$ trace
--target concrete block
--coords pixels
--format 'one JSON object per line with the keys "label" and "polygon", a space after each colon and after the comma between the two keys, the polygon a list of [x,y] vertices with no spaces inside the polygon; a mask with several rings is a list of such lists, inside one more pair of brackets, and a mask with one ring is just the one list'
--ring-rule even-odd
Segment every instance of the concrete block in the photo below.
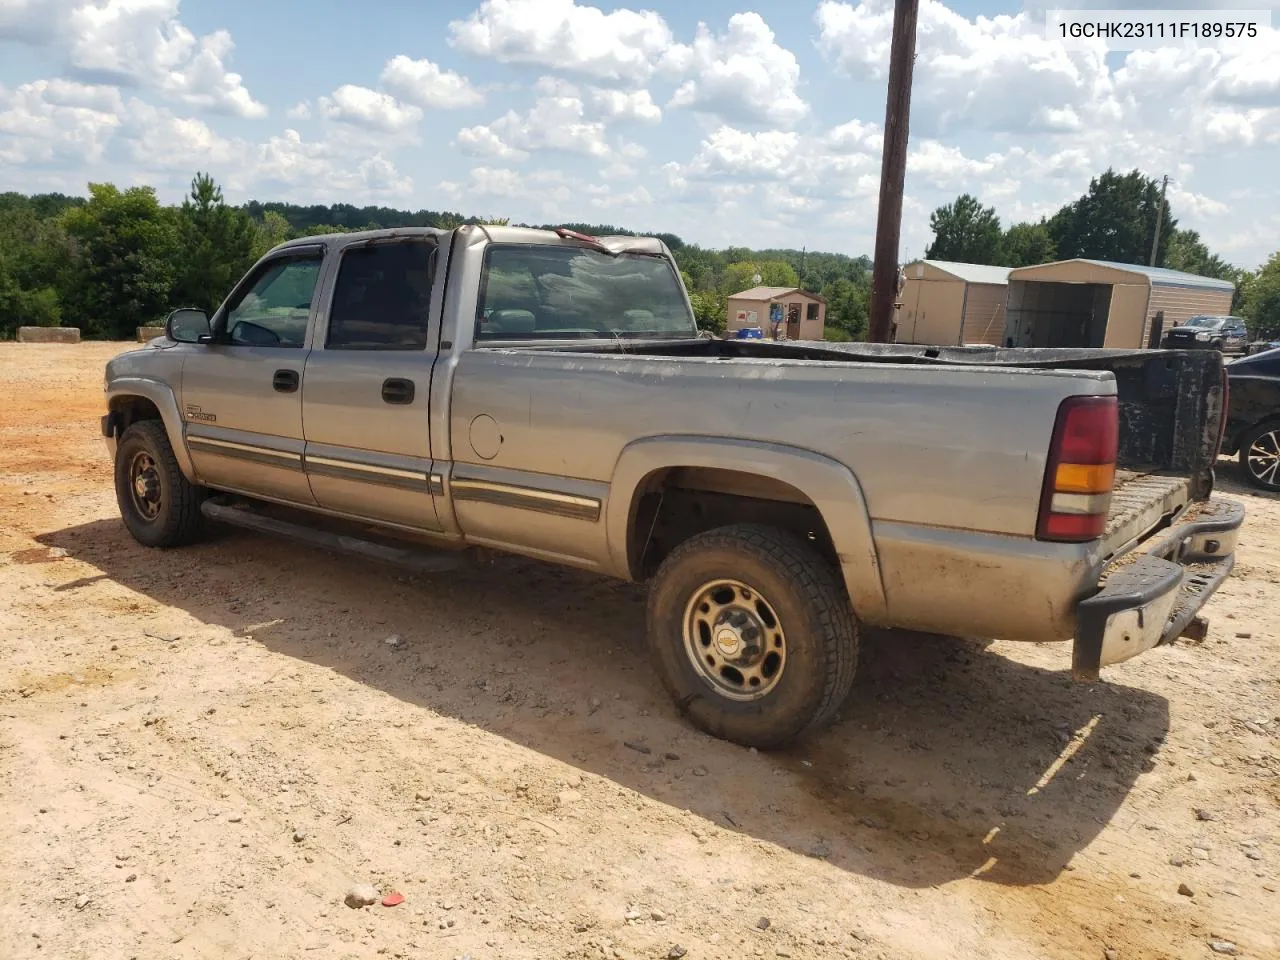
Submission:
{"label": "concrete block", "polygon": [[81,342],[81,333],[78,328],[68,327],[45,327],[25,326],[17,328],[16,337],[17,342],[26,343],[49,343],[74,344]]}
{"label": "concrete block", "polygon": [[139,342],[145,342],[165,334],[165,326],[142,326],[136,328],[137,338]]}

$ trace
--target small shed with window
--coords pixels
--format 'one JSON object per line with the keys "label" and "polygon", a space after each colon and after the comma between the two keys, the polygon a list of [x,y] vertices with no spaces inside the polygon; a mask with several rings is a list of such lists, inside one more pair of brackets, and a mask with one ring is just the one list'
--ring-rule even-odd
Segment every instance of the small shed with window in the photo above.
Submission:
{"label": "small shed with window", "polygon": [[904,267],[905,278],[895,332],[895,342],[936,345],[1001,344],[1004,333],[1006,283],[1010,270],[1004,267],[936,260],[918,260]]}
{"label": "small shed with window", "polygon": [[1228,281],[1162,268],[1086,259],[1075,259],[1015,269],[1009,272],[1005,346],[1141,348],[1159,346],[1163,333],[1196,315],[1229,315],[1235,287]]}
{"label": "small shed with window", "polygon": [[759,328],[766,337],[783,336],[791,340],[822,340],[826,310],[826,300],[819,295],[797,288],[759,286],[734,294],[727,299],[727,336],[734,337],[738,330]]}

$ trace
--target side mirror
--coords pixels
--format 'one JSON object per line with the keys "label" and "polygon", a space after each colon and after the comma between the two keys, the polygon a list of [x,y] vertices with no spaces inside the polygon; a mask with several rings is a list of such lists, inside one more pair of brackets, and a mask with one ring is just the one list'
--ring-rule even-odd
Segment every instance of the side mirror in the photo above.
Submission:
{"label": "side mirror", "polygon": [[180,308],[172,312],[166,320],[165,327],[166,336],[173,340],[183,343],[194,343],[201,342],[201,338],[209,336],[211,332],[210,320],[205,312],[197,308]]}

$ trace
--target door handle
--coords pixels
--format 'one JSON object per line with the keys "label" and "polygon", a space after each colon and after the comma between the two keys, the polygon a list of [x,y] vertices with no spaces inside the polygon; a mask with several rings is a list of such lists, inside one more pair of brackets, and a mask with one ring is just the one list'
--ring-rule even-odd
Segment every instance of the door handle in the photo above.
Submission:
{"label": "door handle", "polygon": [[297,371],[285,369],[275,370],[272,383],[274,390],[278,392],[289,393],[295,392],[298,388],[300,380]]}
{"label": "door handle", "polygon": [[381,393],[385,403],[400,405],[407,405],[413,402],[415,395],[415,385],[413,381],[401,378],[390,378],[383,381]]}

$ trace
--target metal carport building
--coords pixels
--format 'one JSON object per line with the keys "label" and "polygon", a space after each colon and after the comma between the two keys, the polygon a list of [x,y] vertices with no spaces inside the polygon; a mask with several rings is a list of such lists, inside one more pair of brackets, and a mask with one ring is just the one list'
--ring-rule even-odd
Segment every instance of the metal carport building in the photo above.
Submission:
{"label": "metal carport building", "polygon": [[940,345],[985,344],[1000,345],[1005,332],[1006,281],[1010,268],[935,260],[918,260],[904,267],[905,278],[894,342]]}
{"label": "metal carport building", "polygon": [[1131,348],[1158,346],[1161,332],[1198,314],[1229,315],[1235,288],[1231,282],[1162,268],[1085,259],[1075,259],[1014,269],[1009,272],[1004,340],[1005,346],[1102,347]]}

